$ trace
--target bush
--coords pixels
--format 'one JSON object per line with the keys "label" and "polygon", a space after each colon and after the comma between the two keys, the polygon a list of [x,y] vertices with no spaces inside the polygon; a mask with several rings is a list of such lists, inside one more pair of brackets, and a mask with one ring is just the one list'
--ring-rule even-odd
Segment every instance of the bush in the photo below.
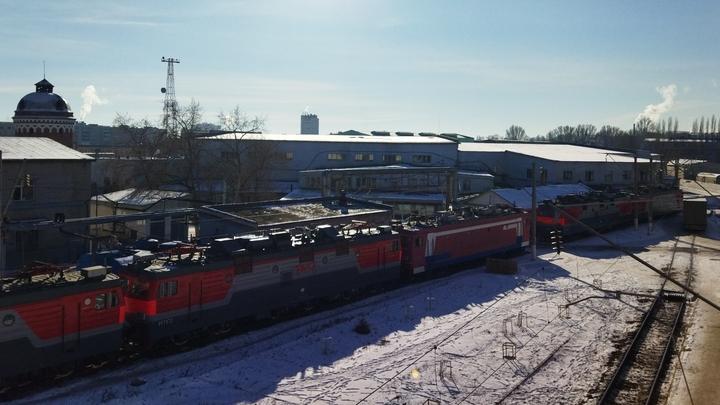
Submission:
{"label": "bush", "polygon": [[362,335],[366,335],[370,333],[371,329],[369,324],[365,318],[361,318],[360,320],[355,326],[353,330],[357,333]]}

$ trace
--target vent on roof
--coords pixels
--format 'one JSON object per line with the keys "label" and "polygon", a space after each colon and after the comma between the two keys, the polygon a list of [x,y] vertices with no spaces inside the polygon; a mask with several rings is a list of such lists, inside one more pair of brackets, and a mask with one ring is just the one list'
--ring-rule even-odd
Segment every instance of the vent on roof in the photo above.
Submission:
{"label": "vent on roof", "polygon": [[414,133],[412,132],[395,132],[396,136],[414,136]]}
{"label": "vent on roof", "polygon": [[437,136],[437,134],[432,132],[420,132],[419,135],[422,136]]}
{"label": "vent on roof", "polygon": [[371,131],[371,134],[375,136],[389,136],[390,134],[390,132],[386,131]]}

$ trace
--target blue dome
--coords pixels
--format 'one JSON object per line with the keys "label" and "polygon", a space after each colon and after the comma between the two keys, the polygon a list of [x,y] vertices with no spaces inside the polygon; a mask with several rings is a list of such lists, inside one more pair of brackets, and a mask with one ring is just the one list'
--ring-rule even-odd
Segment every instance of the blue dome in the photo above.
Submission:
{"label": "blue dome", "polygon": [[25,116],[29,115],[33,116],[44,115],[68,117],[72,116],[69,105],[60,95],[53,93],[53,84],[44,79],[36,84],[36,92],[25,95],[18,103],[15,113],[16,116]]}

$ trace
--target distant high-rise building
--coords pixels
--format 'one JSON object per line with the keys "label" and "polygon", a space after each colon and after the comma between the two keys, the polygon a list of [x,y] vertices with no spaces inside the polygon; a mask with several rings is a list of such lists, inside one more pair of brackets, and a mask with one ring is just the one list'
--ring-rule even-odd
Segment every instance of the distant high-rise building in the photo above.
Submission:
{"label": "distant high-rise building", "polygon": [[306,112],[301,115],[301,134],[319,134],[319,119],[317,115]]}

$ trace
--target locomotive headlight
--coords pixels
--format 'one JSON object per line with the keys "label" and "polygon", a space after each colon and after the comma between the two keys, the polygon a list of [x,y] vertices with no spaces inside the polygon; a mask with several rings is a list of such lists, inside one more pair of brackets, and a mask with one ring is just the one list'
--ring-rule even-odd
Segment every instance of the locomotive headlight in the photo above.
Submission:
{"label": "locomotive headlight", "polygon": [[2,322],[4,326],[8,327],[12,326],[15,322],[15,316],[11,314],[7,314],[2,318]]}

